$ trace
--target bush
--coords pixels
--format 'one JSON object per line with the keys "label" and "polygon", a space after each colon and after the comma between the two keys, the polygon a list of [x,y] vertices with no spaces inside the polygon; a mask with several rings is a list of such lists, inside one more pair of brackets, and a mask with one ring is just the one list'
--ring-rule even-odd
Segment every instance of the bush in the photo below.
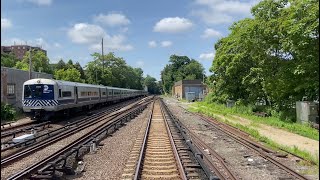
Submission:
{"label": "bush", "polygon": [[1,103],[1,121],[11,121],[15,119],[16,117],[16,113],[15,109],[11,106],[7,104]]}

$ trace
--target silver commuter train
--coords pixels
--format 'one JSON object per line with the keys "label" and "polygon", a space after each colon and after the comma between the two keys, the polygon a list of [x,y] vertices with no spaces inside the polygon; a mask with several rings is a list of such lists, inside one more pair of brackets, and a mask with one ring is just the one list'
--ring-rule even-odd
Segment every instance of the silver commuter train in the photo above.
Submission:
{"label": "silver commuter train", "polygon": [[96,105],[101,104],[101,105],[132,98],[147,95],[147,92],[140,90],[129,89],[112,87],[99,85],[95,85],[73,82],[50,79],[37,78],[26,81],[23,85],[22,99],[22,103],[23,111],[30,114],[32,119],[41,120],[47,120],[53,115],[57,112],[62,112],[69,115],[70,110],[85,110],[90,109]]}

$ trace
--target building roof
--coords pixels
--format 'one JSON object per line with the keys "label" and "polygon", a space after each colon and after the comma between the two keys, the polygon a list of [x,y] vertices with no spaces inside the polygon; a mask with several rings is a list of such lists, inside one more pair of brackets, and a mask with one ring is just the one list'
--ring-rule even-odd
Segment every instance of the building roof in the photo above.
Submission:
{"label": "building roof", "polygon": [[202,80],[198,79],[194,80],[182,80],[175,82],[174,86],[183,85],[181,84],[188,85],[186,84],[191,85],[203,85]]}

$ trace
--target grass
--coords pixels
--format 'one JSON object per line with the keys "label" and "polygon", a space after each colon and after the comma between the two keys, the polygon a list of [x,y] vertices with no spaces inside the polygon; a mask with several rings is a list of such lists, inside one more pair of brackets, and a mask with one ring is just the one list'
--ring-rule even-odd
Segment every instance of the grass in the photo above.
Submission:
{"label": "grass", "polygon": [[210,114],[207,113],[210,112],[228,117],[233,117],[230,115],[236,115],[247,119],[250,120],[255,123],[261,123],[265,124],[286,130],[290,132],[298,134],[302,136],[310,138],[319,141],[319,131],[307,125],[295,123],[282,121],[278,118],[274,117],[260,117],[253,115],[252,116],[252,111],[248,110],[248,108],[242,107],[238,107],[228,108],[223,105],[211,103],[210,104],[206,102],[196,102],[189,108],[191,111],[195,111],[210,115]]}
{"label": "grass", "polygon": [[[232,126],[236,127],[249,134],[254,138],[257,140],[261,142],[268,147],[275,150],[280,149],[289,152],[293,154],[301,157],[310,163],[305,165],[316,165],[318,169],[319,167],[319,157],[316,157],[309,153],[309,152],[302,150],[295,146],[294,147],[290,147],[279,144],[266,137],[262,135],[256,130],[238,123],[234,123],[226,119],[223,119],[219,117],[212,115],[212,112],[210,116],[214,116],[214,118],[218,120],[228,124]],[[254,126],[256,125],[255,123]]]}

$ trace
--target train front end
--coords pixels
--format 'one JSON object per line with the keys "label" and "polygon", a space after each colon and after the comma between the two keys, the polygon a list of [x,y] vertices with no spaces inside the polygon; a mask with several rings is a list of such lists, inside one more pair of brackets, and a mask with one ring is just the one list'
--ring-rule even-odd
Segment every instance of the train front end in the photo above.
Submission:
{"label": "train front end", "polygon": [[56,86],[56,82],[54,80],[48,79],[33,79],[26,81],[23,85],[22,99],[22,103],[23,111],[28,114],[33,120],[47,120],[49,119],[51,115],[53,115],[57,108],[58,104],[58,102],[55,95]]}

